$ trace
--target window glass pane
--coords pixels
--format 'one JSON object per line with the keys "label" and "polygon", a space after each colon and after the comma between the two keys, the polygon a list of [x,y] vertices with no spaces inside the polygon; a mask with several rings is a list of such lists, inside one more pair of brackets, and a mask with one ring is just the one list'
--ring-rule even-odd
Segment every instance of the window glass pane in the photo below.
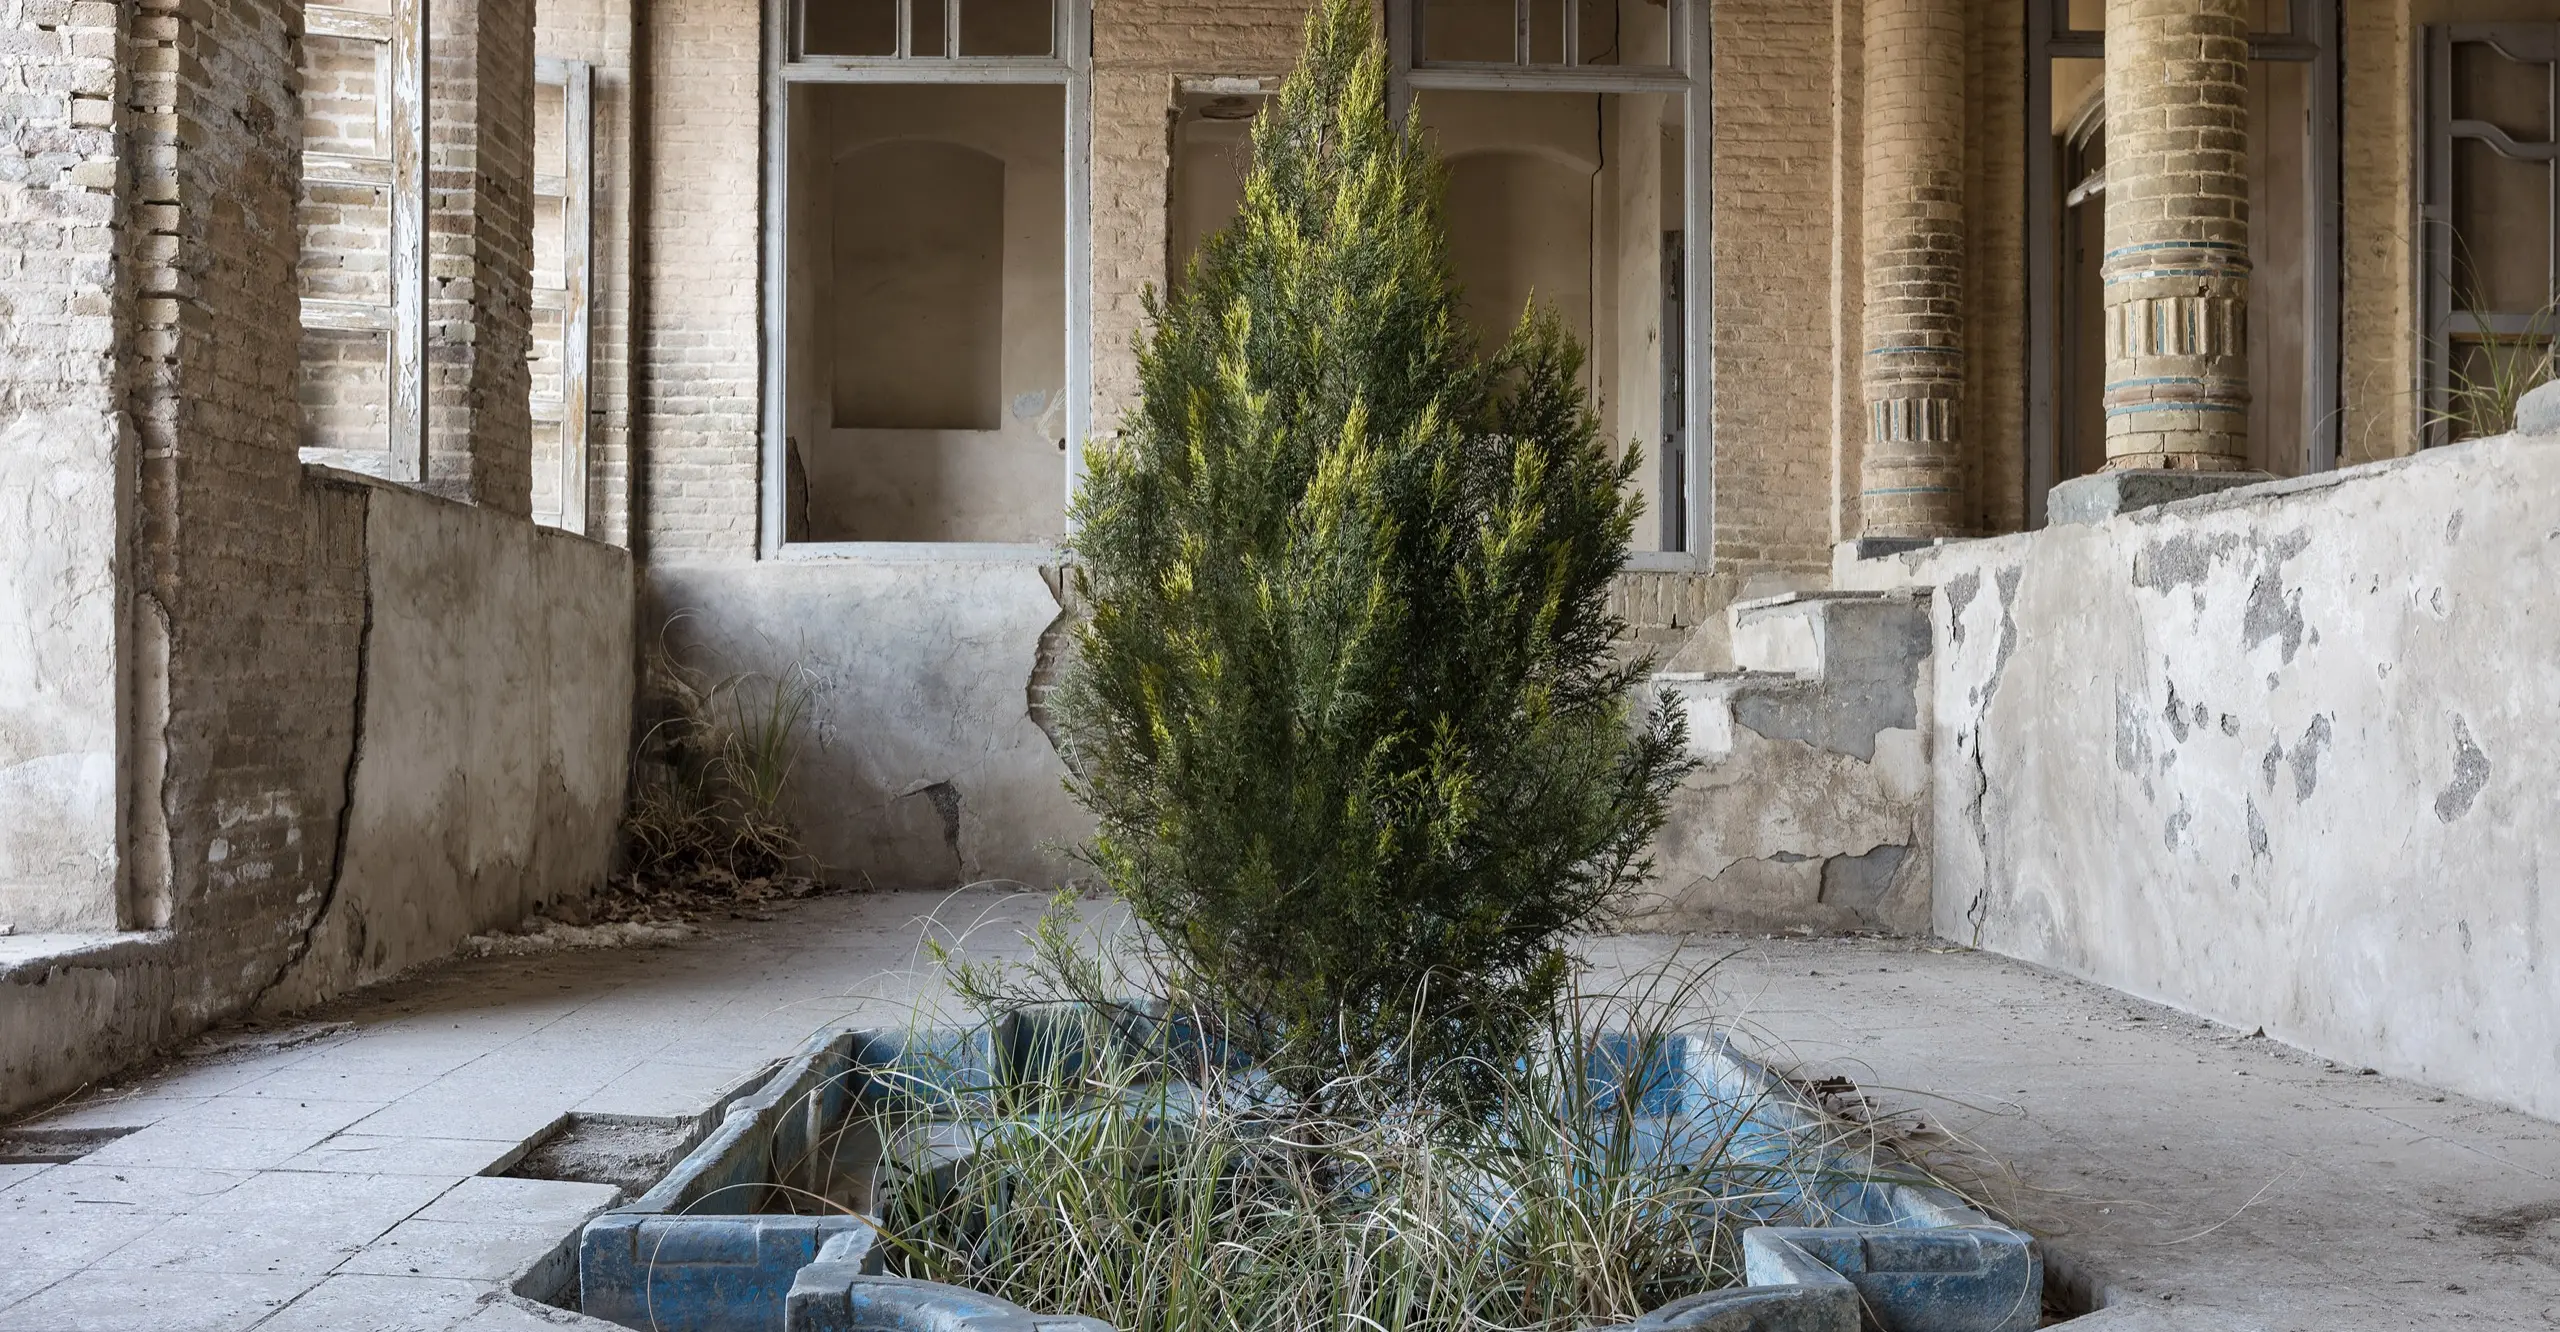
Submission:
{"label": "window glass pane", "polygon": [[1530,38],[1529,59],[1532,64],[1560,65],[1564,60],[1563,42],[1566,15],[1571,9],[1570,0],[1532,0],[1530,7]]}
{"label": "window glass pane", "polygon": [[2105,0],[2068,0],[2066,12],[2067,16],[2066,26],[2069,30],[2088,32],[2105,30]]}
{"label": "window glass pane", "polygon": [[1425,0],[1420,8],[1422,55],[1427,62],[1515,62],[1515,12],[1512,0]]}
{"label": "window glass pane", "polygon": [[910,37],[908,52],[913,57],[946,58],[949,54],[948,35],[946,25],[947,13],[944,0],[908,0],[910,8]]}
{"label": "window glass pane", "polygon": [[960,25],[961,53],[965,56],[1038,57],[1053,54],[1053,14],[1049,0],[963,0]]}
{"label": "window glass pane", "polygon": [[804,0],[802,44],[803,54],[829,56],[890,56],[896,54],[897,0]]}
{"label": "window glass pane", "polygon": [[1578,14],[1580,62],[1587,65],[1617,65],[1667,67],[1675,64],[1671,47],[1670,4],[1651,0],[1582,0]]}
{"label": "window glass pane", "polygon": [[2287,34],[2291,32],[2291,0],[2248,0],[2245,6],[2249,23],[2249,30],[2254,34]]}

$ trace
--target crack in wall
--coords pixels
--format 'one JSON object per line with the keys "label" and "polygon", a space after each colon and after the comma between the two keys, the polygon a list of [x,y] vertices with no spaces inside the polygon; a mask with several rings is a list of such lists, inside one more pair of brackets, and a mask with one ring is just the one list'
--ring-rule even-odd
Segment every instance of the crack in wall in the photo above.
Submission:
{"label": "crack in wall", "polygon": [[[344,876],[360,766],[364,751],[366,710],[369,698],[371,641],[374,629],[375,611],[369,552],[360,543],[356,563],[362,589],[361,616],[356,646],[350,742],[342,780],[342,801],[335,825],[329,871],[319,900],[285,959],[241,1008],[244,1013],[255,1014],[266,999],[306,959],[339,896]],[[369,530],[370,514],[359,525],[360,533]]]}

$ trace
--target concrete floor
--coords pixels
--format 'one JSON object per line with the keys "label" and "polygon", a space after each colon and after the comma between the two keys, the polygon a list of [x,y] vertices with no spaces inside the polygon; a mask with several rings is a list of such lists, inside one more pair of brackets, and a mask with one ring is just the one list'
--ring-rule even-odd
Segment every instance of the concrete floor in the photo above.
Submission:
{"label": "concrete floor", "polygon": [[[910,894],[820,899],[761,922],[730,922],[678,947],[463,962],[102,1091],[35,1121],[41,1128],[135,1129],[71,1165],[0,1165],[0,1331],[496,1332],[589,1323],[502,1296],[504,1283],[551,1252],[610,1192],[601,1186],[486,1177],[567,1114],[692,1116],[815,1028],[851,1016],[887,1018],[909,1009],[925,974],[916,944],[926,916],[970,929],[973,953],[1003,951],[1037,901]],[[2107,1293],[2093,1328],[2396,1329],[2471,1320],[2492,1329],[2560,1327],[2560,1126],[2349,1069],[1995,957],[1911,942],[1637,938],[1597,944],[1595,962],[1633,968],[1671,956],[1715,968],[1713,1009],[1776,1060],[1854,1079],[1888,1109],[1917,1112],[1948,1163],[1976,1170],[1991,1198],[2047,1239],[2063,1269]]]}

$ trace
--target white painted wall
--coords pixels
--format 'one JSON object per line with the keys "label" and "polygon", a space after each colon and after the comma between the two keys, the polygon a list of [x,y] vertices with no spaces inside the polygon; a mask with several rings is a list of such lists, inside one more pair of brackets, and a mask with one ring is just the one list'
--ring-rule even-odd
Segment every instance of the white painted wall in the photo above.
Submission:
{"label": "white painted wall", "polygon": [[116,581],[118,559],[117,417],[77,407],[18,415],[0,426],[0,549],[8,553],[6,575],[0,577],[0,924],[21,933],[117,928],[118,826],[119,644],[123,637]]}
{"label": "white painted wall", "polygon": [[1934,910],[1939,933],[2249,1028],[2346,1062],[2560,1117],[2560,640],[2560,439],[2507,436],[2313,478],[2254,487],[2100,523],[1949,546],[1910,557],[1843,563],[1843,585],[1935,585]]}

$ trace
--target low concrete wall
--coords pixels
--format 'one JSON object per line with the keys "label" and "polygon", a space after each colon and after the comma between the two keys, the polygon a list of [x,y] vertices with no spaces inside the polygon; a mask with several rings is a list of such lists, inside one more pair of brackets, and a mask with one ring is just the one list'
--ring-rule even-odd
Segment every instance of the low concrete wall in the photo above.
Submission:
{"label": "low concrete wall", "polygon": [[[326,653],[359,663],[351,675],[296,658],[277,665],[303,728],[287,734],[218,735],[206,742],[256,747],[296,789],[336,793],[337,844],[296,850],[327,870],[291,909],[242,922],[236,903],[182,899],[168,930],[0,937],[0,1115],[60,1096],[230,1015],[291,1009],[449,953],[468,934],[511,922],[544,903],[587,892],[601,882],[614,853],[631,733],[634,572],[627,552],[494,513],[348,474],[308,468],[303,481],[304,522],[362,538],[310,542],[310,582],[362,587],[363,614]],[[259,869],[226,840],[231,812],[217,803],[179,800],[167,812],[180,843],[205,842],[216,868]],[[237,631],[253,641],[263,626],[248,620]]]}
{"label": "low concrete wall", "polygon": [[786,807],[814,856],[832,877],[887,888],[944,888],[985,879],[1011,879],[1044,890],[1076,874],[1062,851],[1091,836],[1092,822],[1062,789],[1067,776],[1038,707],[1057,665],[1066,620],[1057,592],[1060,569],[1038,558],[949,548],[948,553],[652,567],[648,574],[649,614],[642,627],[688,661],[716,673],[808,674],[817,691]]}
{"label": "low concrete wall", "polygon": [[1935,916],[1940,933],[2253,1029],[2334,1058],[2560,1118],[2560,637],[2560,439],[2503,437],[2316,478],[2265,485],[2111,520],[1843,565],[1843,586],[1935,585]]}
{"label": "low concrete wall", "polygon": [[549,902],[590,892],[610,871],[626,789],[634,687],[632,653],[635,600],[631,557],[618,548],[399,487],[371,485],[365,516],[366,625],[357,705],[360,717],[335,891],[310,931],[301,956],[264,1001],[270,1008],[291,1008],[445,955],[469,935],[513,922]]}

